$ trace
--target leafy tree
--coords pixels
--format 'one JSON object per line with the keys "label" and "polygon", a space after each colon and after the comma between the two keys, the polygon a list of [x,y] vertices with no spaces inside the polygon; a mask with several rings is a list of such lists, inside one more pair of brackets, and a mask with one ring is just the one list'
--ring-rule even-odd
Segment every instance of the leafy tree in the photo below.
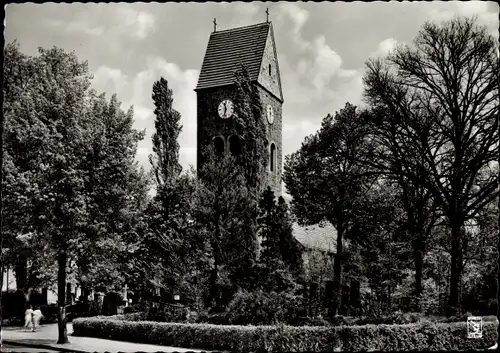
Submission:
{"label": "leafy tree", "polygon": [[141,235],[143,235],[145,211],[150,199],[148,195],[150,188],[150,181],[147,174],[142,167],[139,169],[134,169],[134,172],[129,174],[128,184],[127,188],[129,194],[126,199],[126,203],[122,213],[123,225],[121,236],[121,242],[125,245],[121,248],[122,252],[118,253],[120,257],[118,264],[119,271],[123,274],[125,284],[135,291],[138,287],[138,285],[144,277],[138,275],[137,263],[134,261],[137,259],[142,240]]}
{"label": "leafy tree", "polygon": [[38,59],[39,71],[32,89],[34,98],[45,97],[34,107],[38,117],[50,132],[43,142],[49,167],[42,177],[41,183],[51,199],[39,199],[34,202],[41,212],[34,213],[38,216],[37,225],[46,235],[50,235],[48,241],[58,252],[58,281],[59,335],[58,343],[67,343],[65,308],[66,291],[66,275],[68,254],[78,246],[78,241],[86,224],[88,213],[83,173],[80,172],[80,161],[84,160],[91,122],[81,119],[81,112],[85,110],[85,96],[90,85],[87,63],[80,63],[74,54],[67,54],[56,48],[49,50],[40,49],[40,55]]}
{"label": "leafy tree", "polygon": [[261,325],[292,324],[297,324],[299,317],[301,313],[302,303],[301,297],[292,295],[286,292],[267,292],[260,290],[250,292],[242,291],[237,293],[226,309],[226,317],[230,324],[237,325]]}
{"label": "leafy tree", "polygon": [[[27,116],[22,110],[22,104],[34,104],[26,89],[32,79],[32,73],[35,69],[35,61],[20,52],[17,43],[13,42],[6,45],[4,49],[4,77],[3,86],[4,100],[2,125],[5,129],[2,134],[3,159],[2,168],[3,197],[2,204],[2,233],[4,241],[2,259],[14,267],[17,281],[17,287],[27,296],[31,287],[38,285],[32,281],[37,279],[28,274],[28,259],[32,259],[35,255],[34,242],[39,237],[30,221],[30,216],[34,210],[30,197],[36,192],[37,178],[40,171],[37,165],[37,161],[41,161],[38,149],[45,133],[43,125]],[[26,241],[29,236],[30,242]]]}
{"label": "leafy tree", "polygon": [[284,180],[288,190],[292,196],[292,210],[301,224],[310,225],[322,222],[328,222],[335,226],[337,233],[337,245],[334,266],[334,276],[332,312],[336,314],[340,304],[341,296],[342,260],[344,237],[351,237],[361,241],[360,234],[353,225],[359,205],[363,203],[363,195],[370,186],[373,177],[366,167],[359,162],[359,156],[365,153],[369,145],[366,140],[367,130],[363,127],[361,114],[357,113],[355,107],[347,103],[344,109],[337,113],[335,117],[329,115],[323,120],[321,128],[316,134],[305,139],[300,150],[287,157],[284,169]]}
{"label": "leafy tree", "polygon": [[293,235],[293,228],[288,206],[283,197],[279,196],[276,208],[277,226],[277,232],[279,236],[280,242],[281,257],[288,268],[295,278],[299,278],[303,273],[302,249],[300,245]]}
{"label": "leafy tree", "polygon": [[369,103],[381,112],[379,126],[383,132],[395,135],[390,144],[391,153],[401,164],[400,172],[413,183],[429,191],[446,218],[450,229],[451,270],[448,315],[456,314],[459,310],[460,281],[463,268],[464,241],[466,237],[464,225],[498,195],[498,173],[492,172],[491,167],[498,157],[498,68],[497,45],[493,37],[489,36],[484,28],[478,28],[471,19],[456,19],[441,25],[426,23],[416,38],[413,48],[400,46],[388,56],[385,64],[379,60],[368,61],[365,79],[365,95]]}
{"label": "leafy tree", "polygon": [[[370,290],[375,300],[375,311],[380,314],[384,311],[390,313],[396,300],[395,291],[405,271],[410,265],[408,258],[411,253],[410,242],[406,239],[402,225],[404,217],[399,196],[399,189],[390,182],[379,177],[364,194],[363,202],[357,205],[353,217],[349,239],[355,240],[349,242],[343,257],[346,264],[344,274],[345,286],[350,281],[351,288],[357,287],[357,283],[361,284],[364,290]],[[350,309],[359,310],[358,304],[353,296],[352,309],[348,303],[343,303],[344,311]],[[369,312],[374,308],[363,308]],[[362,237],[362,241],[356,241]],[[352,295],[357,296],[358,292]]]}
{"label": "leafy tree", "polygon": [[[91,82],[86,63],[79,63],[74,54],[67,54],[57,48],[46,50],[39,48],[40,56],[36,58],[27,58],[22,65],[7,68],[6,76],[11,75],[4,90],[9,98],[20,98],[8,103],[8,109],[4,112],[6,120],[10,120],[6,149],[11,156],[15,156],[14,164],[28,179],[31,187],[24,192],[24,210],[30,209],[30,217],[27,223],[38,237],[37,243],[47,242],[56,251],[58,264],[59,332],[59,343],[67,342],[65,319],[65,298],[67,257],[71,247],[79,236],[87,215],[83,185],[83,177],[79,171],[79,161],[83,159],[86,148],[86,135],[85,122],[80,120],[81,112],[85,110],[85,95]],[[11,62],[22,57],[16,46],[12,44],[5,53]]]}
{"label": "leafy tree", "polygon": [[[142,262],[145,266],[144,278],[162,288],[170,297],[174,295],[173,291],[178,291],[178,285],[190,270],[187,263],[191,257],[190,250],[194,250],[190,243],[194,240],[191,235],[190,216],[189,207],[191,195],[194,190],[194,177],[187,174],[181,174],[182,169],[179,163],[179,149],[178,136],[182,129],[179,123],[181,117],[179,112],[173,109],[173,92],[168,86],[168,81],[162,77],[153,84],[153,92],[152,96],[155,106],[155,125],[156,131],[152,136],[153,152],[149,157],[156,184],[156,195],[150,203],[146,213],[147,231],[143,239],[142,253],[145,257]],[[151,261],[152,257],[156,261]]]}
{"label": "leafy tree", "polygon": [[[143,278],[164,290],[164,292],[172,298],[180,282],[180,278],[190,271],[190,258],[203,247],[192,231],[190,201],[195,188],[195,180],[191,175],[183,174],[165,184],[149,204],[145,213],[146,229],[142,242],[142,261],[145,271]],[[194,244],[200,245],[199,250]]]}
{"label": "leafy tree", "polygon": [[88,99],[91,119],[94,119],[92,140],[82,167],[86,175],[85,184],[88,197],[87,201],[90,205],[89,218],[85,237],[80,240],[78,250],[75,254],[79,278],[85,298],[89,289],[95,287],[114,288],[124,286],[123,268],[128,258],[129,243],[134,240],[127,238],[145,207],[149,183],[145,172],[139,168],[135,158],[138,142],[143,139],[144,133],[133,129],[133,108],[126,113],[120,109],[120,103],[114,94],[108,103],[104,95],[96,96],[95,92],[90,92]]}
{"label": "leafy tree", "polygon": [[[12,227],[12,233],[17,236],[29,233],[32,248],[56,256],[59,317],[59,343],[67,342],[65,307],[68,263],[80,262],[78,270],[81,278],[94,276],[85,266],[84,255],[96,251],[95,246],[106,245],[120,253],[123,239],[118,235],[125,234],[133,221],[128,211],[133,203],[132,199],[142,194],[132,192],[134,188],[141,189],[134,184],[141,176],[133,162],[137,141],[143,138],[141,134],[132,129],[132,111],[126,114],[120,110],[116,97],[112,97],[110,104],[90,90],[90,74],[86,63],[80,63],[74,53],[69,54],[58,48],[47,50],[39,48],[40,56],[29,58],[20,54],[17,46],[13,44],[5,52],[11,65],[5,68],[7,86],[4,90],[11,101],[6,102],[5,116],[8,128],[5,143],[6,150],[11,159],[9,170],[20,179],[10,177],[9,198],[26,214],[23,223]],[[100,267],[113,275],[120,272],[116,269],[121,266],[119,257],[112,253],[105,259],[117,267]],[[20,64],[11,64],[20,59]],[[22,191],[23,184],[28,187]]]}
{"label": "leafy tree", "polygon": [[297,280],[302,273],[302,263],[301,250],[296,240],[293,236],[293,231],[291,222],[289,218],[288,208],[283,198],[279,196],[278,203],[276,203],[274,193],[269,186],[264,192],[259,203],[259,212],[260,216],[258,219],[261,231],[259,236],[262,238],[261,249],[260,262],[264,264],[268,271],[275,271],[281,268],[293,274]]}
{"label": "leafy tree", "polygon": [[464,247],[464,276],[463,280],[464,288],[462,289],[461,304],[464,311],[469,311],[481,315],[495,315],[498,305],[496,296],[498,285],[497,281],[498,271],[498,206],[496,200],[482,209],[473,221],[467,226],[467,230],[470,234]]}
{"label": "leafy tree", "polygon": [[179,112],[173,109],[173,92],[168,86],[168,81],[162,77],[153,84],[153,91],[152,98],[155,105],[155,132],[152,137],[154,154],[149,155],[149,159],[152,166],[152,171],[155,177],[158,188],[162,187],[166,184],[177,179],[182,169],[179,163],[179,148],[178,137],[183,127],[179,124],[181,116]]}
{"label": "leafy tree", "polygon": [[275,258],[282,260],[280,249],[279,238],[275,233],[276,229],[276,202],[274,193],[269,186],[264,192],[259,202],[259,216],[258,220],[260,224],[260,232],[259,236],[261,239],[261,246],[260,261],[269,266]]}
{"label": "leafy tree", "polygon": [[244,285],[246,277],[250,275],[248,271],[253,267],[256,255],[256,240],[253,234],[249,229],[255,216],[255,206],[249,198],[244,177],[240,167],[232,156],[228,155],[217,157],[213,148],[209,147],[204,153],[204,164],[201,172],[202,176],[197,179],[196,187],[192,200],[192,214],[199,237],[205,239],[209,246],[209,251],[212,264],[210,274],[210,300],[220,303],[220,292],[217,284],[222,270],[233,275],[233,279],[237,281],[234,285]]}

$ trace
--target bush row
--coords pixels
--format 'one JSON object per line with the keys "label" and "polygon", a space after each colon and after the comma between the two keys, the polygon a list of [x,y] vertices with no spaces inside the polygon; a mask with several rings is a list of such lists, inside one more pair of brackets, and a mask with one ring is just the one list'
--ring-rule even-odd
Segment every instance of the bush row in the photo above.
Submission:
{"label": "bush row", "polygon": [[125,321],[115,317],[80,318],[73,321],[74,335],[86,336],[160,345],[202,349],[259,352],[269,351],[276,352],[332,351],[395,350],[457,350],[480,349],[491,347],[497,340],[497,322],[483,322],[483,337],[479,339],[467,339],[467,323],[425,323],[398,325],[378,325],[323,327],[304,326],[298,327],[281,325],[273,326],[248,326],[197,324],[163,323],[144,321]]}
{"label": "bush row", "polygon": [[[324,321],[328,322],[336,326],[340,326],[344,325],[348,326],[361,325],[377,325],[381,324],[392,325],[396,324],[397,325],[415,323],[423,322],[442,323],[463,322],[467,322],[467,317],[472,315],[468,313],[462,315],[450,317],[449,318],[436,316],[426,316],[421,313],[395,313],[391,315],[376,318],[372,317],[355,317],[339,316],[332,318],[328,318]],[[482,321],[496,321],[496,316],[484,316]],[[317,322],[321,321],[316,319]]]}
{"label": "bush row", "polygon": [[[397,325],[415,323],[438,323],[467,322],[467,317],[473,315],[467,314],[446,318],[447,317],[429,316],[425,316],[420,313],[402,313],[387,317],[378,318],[362,317],[337,316],[333,318],[311,318],[307,317],[299,318],[295,326],[350,326],[375,325],[385,324],[388,325]],[[196,323],[204,323],[222,325],[229,325],[237,323],[230,323],[226,313],[217,313],[209,315],[201,315],[197,317]],[[151,319],[149,314],[142,312],[135,312],[121,315],[107,316],[100,316],[100,318],[105,318],[128,321],[156,321]],[[495,316],[482,316],[483,322],[495,322],[498,318]]]}

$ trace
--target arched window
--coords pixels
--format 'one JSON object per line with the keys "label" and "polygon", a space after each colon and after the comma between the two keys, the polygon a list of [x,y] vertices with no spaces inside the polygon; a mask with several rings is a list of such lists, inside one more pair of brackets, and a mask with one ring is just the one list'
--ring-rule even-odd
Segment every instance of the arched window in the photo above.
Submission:
{"label": "arched window", "polygon": [[275,171],[276,167],[276,147],[274,143],[271,143],[270,150],[270,171],[273,172]]}
{"label": "arched window", "polygon": [[268,65],[269,76],[271,76],[271,64]]}
{"label": "arched window", "polygon": [[229,143],[229,149],[231,154],[236,157],[240,155],[241,151],[241,141],[239,137],[234,135],[230,136],[228,141]]}
{"label": "arched window", "polygon": [[225,146],[224,140],[223,138],[218,136],[213,139],[214,149],[215,147],[215,153],[217,156],[221,156],[224,154]]}

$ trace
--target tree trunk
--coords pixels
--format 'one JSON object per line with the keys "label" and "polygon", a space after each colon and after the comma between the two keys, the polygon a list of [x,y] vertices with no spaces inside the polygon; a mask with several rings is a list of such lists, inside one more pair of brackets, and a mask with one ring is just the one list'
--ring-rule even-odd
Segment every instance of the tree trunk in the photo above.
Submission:
{"label": "tree trunk", "polygon": [[318,285],[315,281],[310,283],[309,292],[309,308],[308,312],[309,316],[314,317],[316,312],[317,297]]}
{"label": "tree trunk", "polygon": [[342,223],[337,228],[337,240],[336,253],[334,259],[334,272],[332,303],[330,310],[329,316],[334,316],[338,314],[338,310],[340,306],[341,302],[341,288],[342,282],[341,278],[342,274],[342,267],[343,245],[343,233],[344,231]]}
{"label": "tree trunk", "polygon": [[66,304],[68,305],[72,305],[72,287],[71,283],[66,283]]}
{"label": "tree trunk", "polygon": [[27,283],[28,278],[27,269],[27,258],[23,256],[21,256],[18,260],[15,265],[14,272],[15,270],[16,284],[17,290],[21,290],[26,296],[27,288],[28,284]]}
{"label": "tree trunk", "polygon": [[66,319],[66,310],[65,306],[66,296],[66,267],[67,255],[64,249],[58,256],[58,314],[59,312],[58,321],[58,339],[57,343],[60,344],[68,343]]}
{"label": "tree trunk", "polygon": [[210,301],[215,304],[216,307],[219,303],[219,292],[218,287],[219,263],[219,253],[220,249],[216,240],[213,245],[212,244],[214,255],[214,265],[210,278],[210,290],[211,294],[210,297]]}
{"label": "tree trunk", "polygon": [[42,301],[43,305],[47,305],[48,303],[48,289],[49,288],[46,287],[42,288]]}
{"label": "tree trunk", "polygon": [[387,287],[387,300],[386,305],[387,303],[386,311],[387,315],[389,315],[392,309],[392,265],[391,267],[392,259],[392,248],[393,244],[389,242],[389,262],[388,275],[389,279]]}
{"label": "tree trunk", "polygon": [[415,257],[415,290],[414,295],[415,293],[416,304],[414,310],[420,313],[420,302],[423,289],[422,283],[423,275],[423,245],[420,238],[416,240],[414,251]]}
{"label": "tree trunk", "polygon": [[447,317],[459,315],[460,311],[459,299],[460,287],[460,283],[462,268],[462,256],[461,241],[462,236],[461,231],[462,231],[460,223],[454,220],[452,221],[451,238],[452,236],[451,245],[451,263],[450,284],[450,288],[447,312]]}
{"label": "tree trunk", "polygon": [[340,313],[344,316],[348,316],[350,311],[350,286],[346,285],[345,285],[343,286],[342,287],[342,298],[340,308],[341,308]]}
{"label": "tree trunk", "polygon": [[351,280],[350,295],[350,307],[352,312],[353,310],[352,314],[356,315],[360,315],[361,306],[361,302],[360,300],[361,296],[360,289],[360,282],[357,280]]}
{"label": "tree trunk", "polygon": [[9,264],[3,264],[3,258],[2,261],[2,266],[1,270],[2,276],[0,280],[0,288],[4,289],[3,288],[4,271],[6,274],[6,292],[10,291],[9,290],[9,274],[10,270],[9,268]]}
{"label": "tree trunk", "polygon": [[210,304],[213,305],[217,306],[218,302],[219,302],[218,297],[217,279],[218,277],[218,265],[214,263],[214,267],[211,274],[210,279],[210,293],[211,291],[210,298]]}

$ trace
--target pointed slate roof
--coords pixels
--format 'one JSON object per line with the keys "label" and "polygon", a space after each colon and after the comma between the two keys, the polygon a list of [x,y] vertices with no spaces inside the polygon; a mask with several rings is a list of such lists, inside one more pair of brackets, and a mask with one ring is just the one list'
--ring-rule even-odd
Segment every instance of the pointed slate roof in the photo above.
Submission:
{"label": "pointed slate roof", "polygon": [[258,80],[259,73],[267,38],[270,32],[271,23],[267,22],[254,25],[213,32],[210,37],[206,52],[199,77],[198,84],[195,90],[233,84],[234,82],[234,72],[239,69],[241,64],[245,65],[249,71],[250,79],[254,81]]}

